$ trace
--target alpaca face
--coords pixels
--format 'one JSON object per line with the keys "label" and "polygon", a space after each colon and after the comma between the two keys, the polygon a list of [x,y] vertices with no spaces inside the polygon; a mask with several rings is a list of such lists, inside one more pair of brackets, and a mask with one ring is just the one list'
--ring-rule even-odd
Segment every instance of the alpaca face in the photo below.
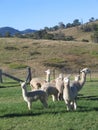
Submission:
{"label": "alpaca face", "polygon": [[86,68],[85,68],[80,71],[83,72],[86,74],[91,72],[90,69]]}
{"label": "alpaca face", "polygon": [[67,85],[69,82],[69,78],[65,77],[64,79],[64,83]]}
{"label": "alpaca face", "polygon": [[60,74],[59,75],[59,79],[63,80],[63,78],[64,78],[62,73]]}

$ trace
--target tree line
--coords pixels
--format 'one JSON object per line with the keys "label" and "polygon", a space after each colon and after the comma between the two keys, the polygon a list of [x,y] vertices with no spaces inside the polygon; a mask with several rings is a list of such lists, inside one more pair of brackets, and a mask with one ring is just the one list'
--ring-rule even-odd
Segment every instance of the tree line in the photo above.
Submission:
{"label": "tree line", "polygon": [[[62,29],[66,29],[68,28],[80,26],[80,29],[85,32],[93,32],[93,35],[91,35],[91,38],[93,42],[97,42],[98,44],[98,24],[88,24],[91,23],[98,20],[98,19],[96,19],[93,17],[90,18],[88,23],[83,24],[83,23],[82,19],[80,23],[79,19],[75,19],[72,23],[67,23],[66,26],[63,22],[59,22],[58,25],[56,25],[52,27],[44,27],[44,29],[39,30],[33,33],[23,34],[25,35],[18,33],[17,33],[13,36],[9,33],[11,32],[6,32],[4,37],[12,37],[27,38],[39,39],[43,39],[58,40],[66,40],[64,41],[68,40],[66,41],[74,40],[74,37],[72,36],[66,36],[64,35],[66,34],[62,33]],[[59,30],[57,33],[52,33],[55,31],[56,31]],[[0,35],[1,38],[3,36],[1,35]]]}

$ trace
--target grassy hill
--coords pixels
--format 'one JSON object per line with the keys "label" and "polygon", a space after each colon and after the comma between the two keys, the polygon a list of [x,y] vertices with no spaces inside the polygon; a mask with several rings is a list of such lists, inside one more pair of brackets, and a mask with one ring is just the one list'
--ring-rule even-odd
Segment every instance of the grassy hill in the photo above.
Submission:
{"label": "grassy hill", "polygon": [[[28,38],[27,39],[25,38],[0,38],[0,68],[6,70],[16,69],[25,68],[28,66],[30,66],[35,72],[43,74],[44,70],[48,69],[46,68],[54,69],[68,73],[73,72],[78,72],[79,70],[80,69],[84,67],[88,67],[92,69],[93,70],[98,70],[98,44],[92,42],[91,39],[91,34],[92,36],[93,32],[83,32],[80,28],[82,27],[81,26],[77,27],[74,27],[51,32],[52,33],[59,33],[60,31],[66,35],[64,36],[72,36],[76,40],[72,41],[52,40],[36,40]],[[88,24],[90,25],[93,24],[98,23],[98,21],[94,22]],[[89,41],[90,42],[83,42],[83,39],[85,39]],[[84,26],[86,25],[81,25]]]}
{"label": "grassy hill", "polygon": [[[77,41],[82,41],[84,39],[89,41],[90,43],[91,41],[91,35],[92,35],[94,30],[92,29],[96,23],[97,26],[98,24],[98,20],[95,20],[97,21],[86,23],[84,24],[79,26],[67,28],[66,29],[62,29],[52,32],[53,33],[62,33],[66,36],[71,36]],[[87,28],[85,27],[89,27],[93,30],[86,32],[85,30],[85,32],[80,28]]]}
{"label": "grassy hill", "polygon": [[93,70],[98,70],[98,44],[97,44],[90,42],[69,41],[65,41],[47,40],[37,40],[29,39],[11,38],[1,38],[0,41],[0,68],[6,70],[12,69],[15,68],[15,69],[24,68],[28,66],[29,66],[35,70],[37,72],[42,72],[42,73],[48,68],[52,69],[56,68],[58,70],[66,72],[76,72],[81,68],[85,67],[89,67]]}

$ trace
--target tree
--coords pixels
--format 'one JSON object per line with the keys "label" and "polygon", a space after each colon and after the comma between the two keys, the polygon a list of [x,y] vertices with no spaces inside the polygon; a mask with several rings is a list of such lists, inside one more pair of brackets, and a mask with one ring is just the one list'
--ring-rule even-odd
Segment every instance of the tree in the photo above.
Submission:
{"label": "tree", "polygon": [[49,31],[49,28],[48,27],[44,27],[44,30]]}
{"label": "tree", "polygon": [[78,19],[75,19],[73,22],[73,26],[77,26],[81,25],[81,24]]}
{"label": "tree", "polygon": [[66,28],[68,28],[72,27],[72,24],[71,23],[67,23],[66,26]]}
{"label": "tree", "polygon": [[94,17],[91,17],[89,20],[89,22],[94,22],[95,21]]}
{"label": "tree", "polygon": [[60,29],[64,29],[65,28],[65,24],[63,22],[59,22],[59,27]]}
{"label": "tree", "polygon": [[55,31],[59,29],[59,27],[60,26],[56,25],[53,27],[53,31]]}

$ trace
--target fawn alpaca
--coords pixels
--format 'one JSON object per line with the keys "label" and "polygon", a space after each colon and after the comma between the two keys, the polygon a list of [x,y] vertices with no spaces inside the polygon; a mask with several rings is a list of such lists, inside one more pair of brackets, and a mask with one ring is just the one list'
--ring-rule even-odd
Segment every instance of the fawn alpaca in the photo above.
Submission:
{"label": "fawn alpaca", "polygon": [[46,83],[42,86],[42,90],[43,90],[47,93],[48,97],[50,94],[52,97],[53,102],[57,100],[58,100],[58,94],[59,92],[55,86],[55,84],[47,83]]}
{"label": "fawn alpaca", "polygon": [[28,105],[28,109],[30,110],[32,106],[32,102],[39,100],[40,100],[44,107],[48,107],[47,100],[47,96],[46,92],[45,92],[42,90],[38,90],[27,92],[27,87],[26,89],[27,85],[26,87],[26,82],[22,82],[21,85],[22,90],[22,94],[24,101],[26,101]]}

